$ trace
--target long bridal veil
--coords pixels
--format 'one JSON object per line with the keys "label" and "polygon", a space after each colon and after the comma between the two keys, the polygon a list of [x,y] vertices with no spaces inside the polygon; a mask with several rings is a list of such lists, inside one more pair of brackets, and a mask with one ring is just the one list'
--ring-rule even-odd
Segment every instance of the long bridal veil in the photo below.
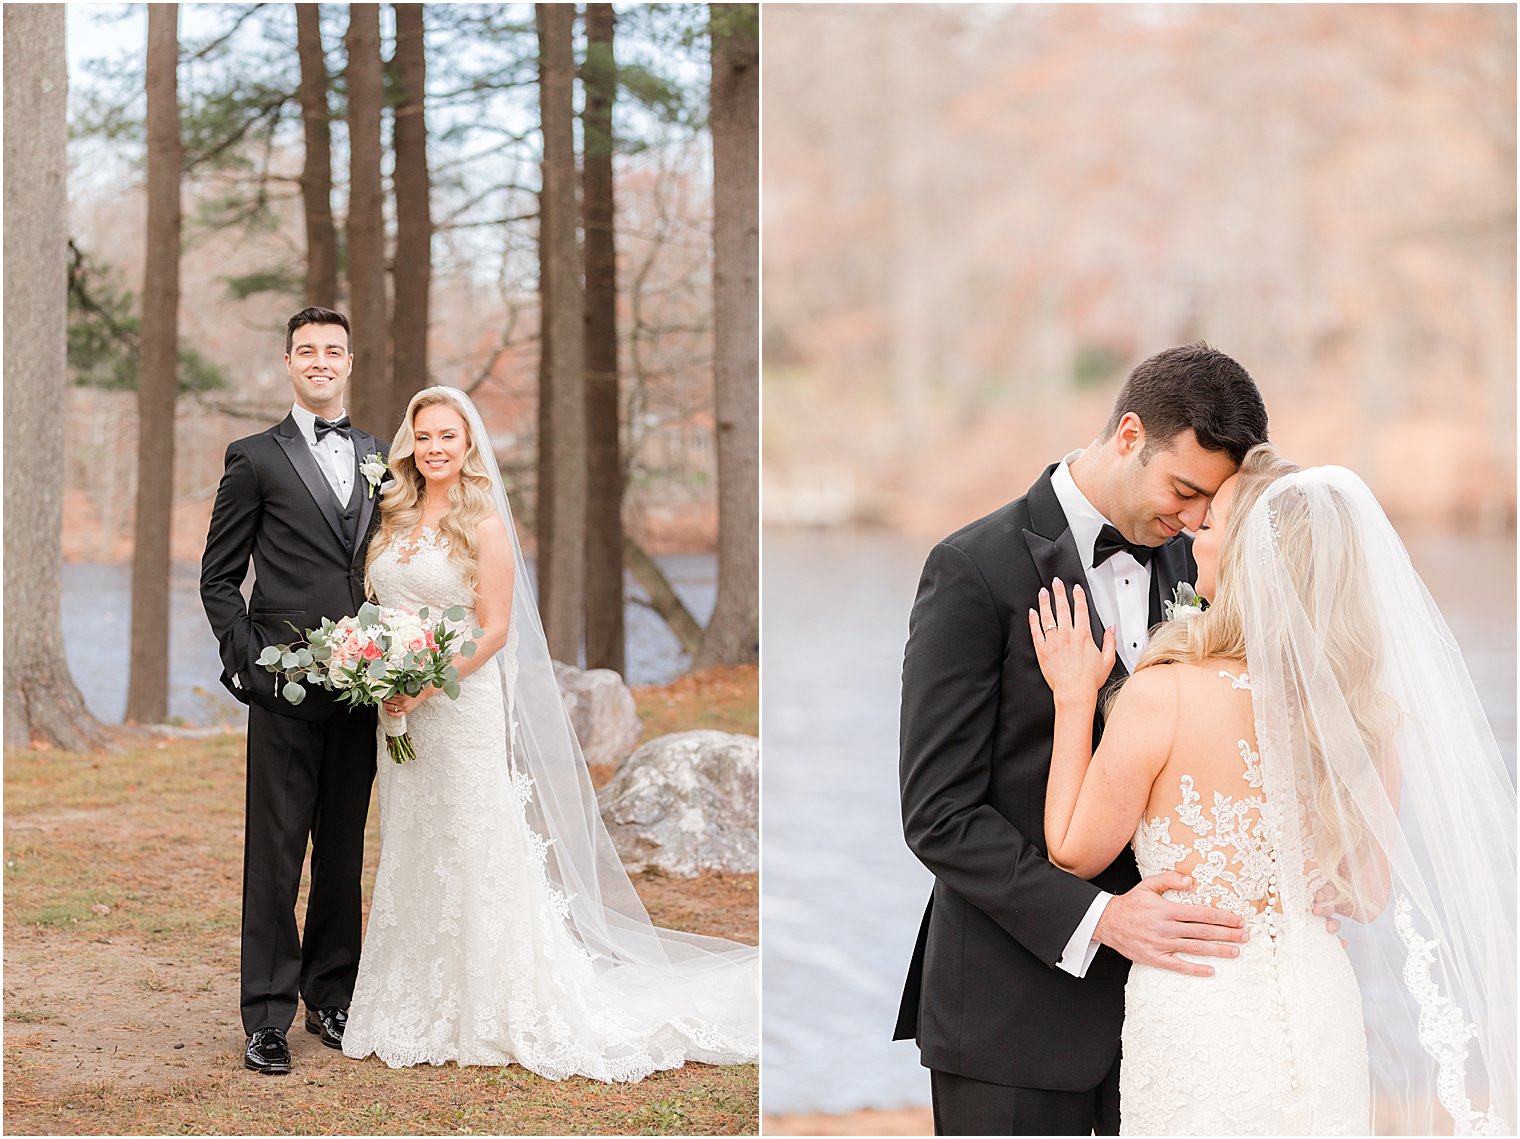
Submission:
{"label": "long bridal veil", "polygon": [[601,818],[585,762],[559,688],[505,491],[481,416],[465,392],[438,387],[461,410],[475,441],[488,457],[494,499],[512,543],[515,574],[509,641],[497,658],[507,713],[505,755],[537,845],[546,852],[546,869],[556,908],[562,914],[576,948],[592,962],[599,982],[609,988],[617,1007],[636,1023],[674,1027],[690,1045],[684,1058],[713,1063],[751,1062],[758,1057],[758,950],[735,942],[655,927],[638,897]]}
{"label": "long bridal veil", "polygon": [[[1516,1122],[1516,794],[1455,641],[1374,496],[1353,472],[1330,466],[1302,471],[1273,482],[1252,506],[1235,553],[1268,810],[1263,817],[1279,855],[1277,883],[1284,912],[1301,912],[1317,897],[1335,903],[1362,995],[1370,1065],[1374,1134],[1514,1134]],[[1279,983],[1294,1051],[1313,1057],[1308,1014],[1315,1000],[1292,939],[1325,935],[1315,923],[1282,930]],[[1296,1075],[1312,1098],[1313,1072]]]}

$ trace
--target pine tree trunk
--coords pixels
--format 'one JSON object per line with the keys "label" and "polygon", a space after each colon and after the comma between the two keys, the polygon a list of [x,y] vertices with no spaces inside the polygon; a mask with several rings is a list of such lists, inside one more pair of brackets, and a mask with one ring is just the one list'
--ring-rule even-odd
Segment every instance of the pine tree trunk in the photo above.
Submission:
{"label": "pine tree trunk", "polygon": [[349,211],[346,228],[350,306],[355,359],[347,400],[347,409],[355,425],[386,439],[397,424],[388,420],[390,401],[386,364],[386,315],[381,127],[383,91],[378,4],[355,4],[350,7],[350,23],[345,41],[348,55],[347,75],[351,173]]}
{"label": "pine tree trunk", "polygon": [[709,11],[712,40],[711,121],[714,175],[714,301],[716,446],[719,506],[718,587],[714,613],[695,663],[698,667],[759,660],[758,590],[758,110],[758,7],[745,4],[714,4]]}
{"label": "pine tree trunk", "polygon": [[396,22],[396,43],[392,64],[395,87],[394,111],[396,242],[393,276],[394,304],[391,329],[392,352],[392,398],[382,430],[399,425],[410,397],[429,384],[427,347],[432,231],[429,202],[430,183],[426,152],[424,24],[422,3],[393,4]]}
{"label": "pine tree trunk", "polygon": [[618,366],[612,113],[617,83],[614,44],[615,15],[611,4],[593,3],[586,6],[587,57],[582,72],[585,95],[582,211],[584,235],[585,291],[585,363],[588,496],[586,550],[586,666],[625,672],[623,543],[621,517],[623,480],[619,441],[620,413]]}
{"label": "pine tree trunk", "polygon": [[551,294],[550,280],[552,272],[543,233],[542,192],[540,198],[539,279],[540,309],[540,347],[537,378],[538,404],[537,408],[538,450],[536,469],[535,511],[537,596],[541,622],[546,622],[550,609],[553,583],[547,551],[553,548],[553,427],[551,414],[553,403],[551,383],[552,367],[552,346],[545,298]]}
{"label": "pine tree trunk", "polygon": [[162,722],[168,715],[169,587],[171,522],[174,491],[174,450],[181,221],[180,188],[183,160],[177,92],[177,5],[149,4],[146,66],[148,191],[147,246],[144,279],[138,398],[138,455],[131,612],[131,648],[126,720],[144,724]]}
{"label": "pine tree trunk", "polygon": [[337,239],[331,204],[332,181],[328,77],[320,30],[320,7],[315,4],[295,4],[300,72],[299,99],[303,116],[305,165],[300,179],[307,241],[307,260],[305,284],[305,304],[335,309],[337,302]]}
{"label": "pine tree trunk", "polygon": [[68,669],[61,625],[62,480],[37,467],[36,454],[62,455],[65,442],[63,418],[67,394],[67,92],[65,10],[62,5],[26,4],[7,10],[3,23],[4,91],[3,287],[5,412],[3,418],[4,466],[4,744],[23,748],[36,741],[71,750],[98,748],[106,743],[105,728],[89,713]]}
{"label": "pine tree trunk", "polygon": [[535,5],[539,42],[543,148],[540,239],[550,270],[541,299],[544,328],[552,348],[545,374],[548,400],[551,482],[546,500],[551,518],[551,543],[538,554],[552,584],[547,605],[541,602],[551,656],[568,664],[579,664],[584,608],[586,480],[583,319],[577,220],[573,93],[574,72],[573,35],[575,7],[567,4]]}

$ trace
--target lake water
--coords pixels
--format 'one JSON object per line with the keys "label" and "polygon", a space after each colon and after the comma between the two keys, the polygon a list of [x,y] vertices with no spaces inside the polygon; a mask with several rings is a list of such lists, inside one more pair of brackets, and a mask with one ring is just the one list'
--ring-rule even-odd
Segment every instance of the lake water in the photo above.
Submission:
{"label": "lake water", "polygon": [[[764,1059],[763,1109],[767,1112],[841,1111],[928,1104],[928,1079],[912,1042],[891,1042],[901,988],[931,880],[902,840],[897,784],[898,708],[907,619],[929,543],[880,531],[770,529],[764,535],[763,649]],[[1421,537],[1409,541],[1410,554],[1460,643],[1512,775],[1515,763],[1515,548],[1512,539]]]}
{"label": "lake water", "polygon": [[[125,709],[128,678],[131,567],[113,564],[66,564],[62,571],[63,630],[68,664],[90,710],[104,722],[121,722]],[[246,724],[246,710],[218,683],[221,667],[217,646],[199,599],[199,565],[179,562],[172,567],[170,608],[169,714],[191,724]],[[630,600],[625,613],[627,678],[629,684],[657,684],[672,681],[688,669],[691,661],[662,619],[643,603],[648,595],[629,577],[625,591]],[[655,559],[697,621],[705,624],[712,614],[716,593],[716,558],[712,555],[673,555]]]}

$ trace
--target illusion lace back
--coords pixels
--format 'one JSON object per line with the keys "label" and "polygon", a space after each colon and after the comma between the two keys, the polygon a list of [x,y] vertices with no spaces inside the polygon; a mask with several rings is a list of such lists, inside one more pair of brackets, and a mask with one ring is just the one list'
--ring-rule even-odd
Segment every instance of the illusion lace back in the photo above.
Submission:
{"label": "illusion lace back", "polygon": [[[392,1067],[420,1064],[501,1065],[516,1063],[553,1080],[578,1074],[604,1081],[629,1081],[694,1060],[719,1063],[753,1059],[718,1030],[674,1011],[684,1006],[600,968],[574,937],[565,918],[570,903],[545,874],[548,843],[529,826],[524,808],[536,791],[532,779],[505,754],[506,733],[501,668],[515,669],[515,628],[502,655],[462,680],[459,699],[430,698],[406,717],[418,758],[403,765],[392,763],[380,742],[377,752],[381,855],[344,1046],[349,1057],[376,1055]],[[417,542],[384,549],[370,567],[378,603],[411,609],[464,606],[473,620],[474,594],[448,559],[446,539],[426,528]]]}
{"label": "illusion lace back", "polygon": [[1182,725],[1132,843],[1142,877],[1175,870],[1193,876],[1194,889],[1165,895],[1186,904],[1218,907],[1244,916],[1250,936],[1235,959],[1182,955],[1215,968],[1215,976],[1201,978],[1136,964],[1129,973],[1122,1038],[1121,1133],[1135,1134],[1367,1134],[1369,1112],[1367,1053],[1359,986],[1340,942],[1312,912],[1312,898],[1280,895],[1271,803],[1264,791],[1247,675],[1217,668],[1172,664],[1178,682]]}

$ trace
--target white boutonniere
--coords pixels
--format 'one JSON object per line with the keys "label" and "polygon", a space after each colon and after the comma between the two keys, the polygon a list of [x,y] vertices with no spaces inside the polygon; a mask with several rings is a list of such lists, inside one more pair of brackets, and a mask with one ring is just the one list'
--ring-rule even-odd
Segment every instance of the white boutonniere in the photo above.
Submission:
{"label": "white boutonniere", "polygon": [[1204,612],[1207,607],[1207,601],[1199,596],[1191,583],[1178,582],[1174,590],[1173,600],[1163,602],[1164,616],[1167,621],[1179,620],[1198,615]]}
{"label": "white boutonniere", "polygon": [[375,490],[380,486],[388,471],[388,464],[385,456],[377,452],[364,457],[360,465],[360,472],[369,484],[368,497],[373,498]]}

